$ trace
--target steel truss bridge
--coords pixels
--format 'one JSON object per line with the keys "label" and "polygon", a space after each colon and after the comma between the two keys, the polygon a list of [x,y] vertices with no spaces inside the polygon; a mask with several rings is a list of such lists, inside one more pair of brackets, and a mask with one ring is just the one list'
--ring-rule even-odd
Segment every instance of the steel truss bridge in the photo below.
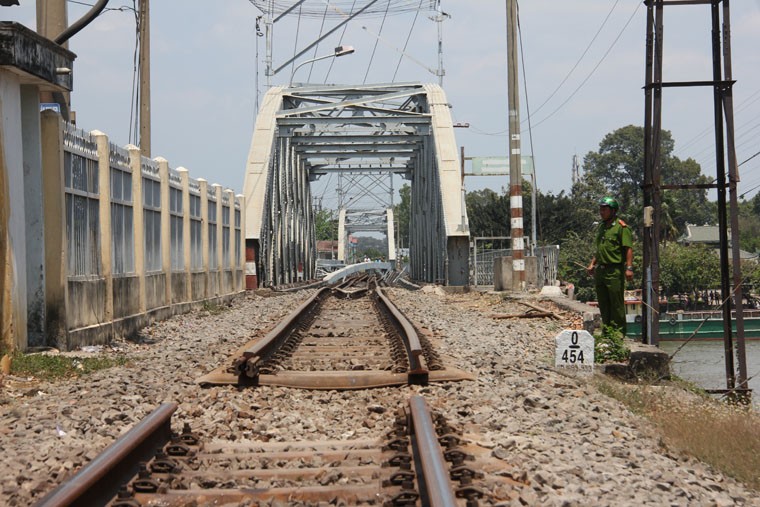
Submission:
{"label": "steel truss bridge", "polygon": [[[326,174],[337,173],[363,194],[384,186],[383,177],[392,182],[392,174],[399,174],[411,182],[411,204],[409,230],[410,276],[417,281],[465,285],[469,276],[469,232],[459,160],[448,103],[441,87],[433,84],[409,83],[403,84],[272,87],[265,95],[258,115],[247,162],[245,179],[247,286],[279,285],[313,277],[317,258],[314,216],[310,184]],[[387,233],[390,261],[394,252],[394,221],[391,206],[375,198],[375,209],[369,209],[350,199],[339,202],[339,255],[345,255],[345,242],[350,231],[381,231]]]}

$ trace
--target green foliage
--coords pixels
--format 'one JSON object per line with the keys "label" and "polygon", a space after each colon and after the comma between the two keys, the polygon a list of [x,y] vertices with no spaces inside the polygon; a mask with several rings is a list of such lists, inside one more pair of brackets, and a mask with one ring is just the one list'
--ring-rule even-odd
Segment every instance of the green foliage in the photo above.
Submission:
{"label": "green foliage", "polygon": [[399,244],[395,246],[400,248],[402,245],[407,246],[409,245],[409,230],[411,210],[411,186],[406,183],[399,189],[400,202],[394,206],[394,220],[396,221],[398,228],[397,232]]}
{"label": "green foliage", "polygon": [[466,193],[466,204],[471,236],[510,236],[510,213],[509,196],[504,191],[501,195],[490,189],[483,189]]}
{"label": "green foliage", "polygon": [[740,246],[743,250],[754,253],[760,251],[760,192],[749,201],[744,201],[739,203],[739,218]]}
{"label": "green foliage", "polygon": [[314,213],[316,240],[321,241],[337,240],[337,234],[338,224],[337,213],[333,210],[324,208],[318,210]]}
{"label": "green foliage", "polygon": [[685,246],[675,243],[670,243],[660,248],[660,284],[663,294],[694,294],[698,290],[720,286],[720,275],[719,258],[715,251],[702,245],[695,245]]}
{"label": "green foliage", "polygon": [[[640,186],[644,179],[644,127],[628,125],[606,135],[600,144],[598,152],[589,152],[584,158],[584,168],[588,176],[598,179],[621,204],[621,209],[634,231],[641,231],[643,212],[643,193]],[[661,218],[661,237],[666,240],[675,240],[684,233],[686,222],[699,225],[714,222],[716,218],[716,209],[707,199],[707,190],[688,189],[690,190],[669,190],[663,193],[663,201]],[[693,159],[681,160],[672,154],[675,144],[669,131],[662,131],[660,151],[662,172],[662,184],[703,184],[711,182],[709,178],[702,174],[700,166]]]}
{"label": "green foliage", "polygon": [[50,380],[79,376],[116,366],[122,366],[128,364],[127,358],[122,356],[113,358],[107,357],[81,357],[40,354],[31,354],[25,355],[17,352],[11,359],[11,370],[14,375],[27,375]]}
{"label": "green foliage", "polygon": [[562,241],[559,252],[558,277],[562,280],[574,284],[576,298],[582,301],[587,301],[595,298],[593,277],[588,275],[585,268],[593,256],[593,231],[587,227],[581,234],[571,231]]}
{"label": "green foliage", "polygon": [[602,326],[601,334],[595,336],[595,363],[620,362],[627,360],[630,355],[630,349],[625,345],[623,335],[620,329],[612,325],[608,326]]}

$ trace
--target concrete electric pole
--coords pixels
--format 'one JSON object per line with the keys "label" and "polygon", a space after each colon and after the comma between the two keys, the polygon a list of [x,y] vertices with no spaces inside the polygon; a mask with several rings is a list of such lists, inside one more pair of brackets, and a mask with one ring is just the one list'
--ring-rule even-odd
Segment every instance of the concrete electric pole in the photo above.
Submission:
{"label": "concrete electric pole", "polygon": [[[68,28],[68,19],[67,4],[66,0],[36,0],[36,13],[37,33],[44,37],[53,40]],[[66,103],[60,104],[61,114],[66,120],[74,122],[75,118],[69,113],[70,105],[70,95],[67,91],[56,98],[52,92],[40,92],[40,102],[45,103],[54,103],[60,100]],[[68,48],[68,44],[64,42],[63,46]]]}
{"label": "concrete electric pole", "polygon": [[142,155],[151,158],[151,111],[150,88],[150,33],[149,0],[139,0],[139,74],[140,78],[139,95],[140,108],[139,113],[139,145]]}
{"label": "concrete electric pole", "polygon": [[517,54],[517,5],[516,0],[507,0],[508,84],[509,136],[510,200],[512,265],[512,288],[516,291],[524,290],[525,286],[524,235],[522,193],[521,141],[520,134],[519,97]]}

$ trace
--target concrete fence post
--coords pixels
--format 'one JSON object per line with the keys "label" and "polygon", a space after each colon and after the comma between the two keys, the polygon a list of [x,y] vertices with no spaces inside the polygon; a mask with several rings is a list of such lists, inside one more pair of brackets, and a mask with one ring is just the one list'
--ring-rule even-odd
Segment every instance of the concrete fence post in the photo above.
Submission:
{"label": "concrete fence post", "polygon": [[67,340],[67,308],[68,302],[67,279],[68,253],[67,249],[64,165],[63,122],[60,115],[52,111],[43,111],[41,115],[42,164],[43,172],[43,202],[45,245],[45,329],[48,343],[62,350],[66,350]]}
{"label": "concrete fence post", "polygon": [[162,270],[165,276],[165,303],[167,307],[172,307],[172,286],[171,247],[171,229],[170,198],[169,165],[167,160],[162,157],[157,157],[153,159],[158,163],[160,182],[161,208],[161,244]]}
{"label": "concrete fence post", "polygon": [[230,189],[225,189],[224,192],[229,212],[228,223],[229,236],[227,240],[228,242],[228,256],[226,261],[229,265],[229,270],[230,274],[229,283],[225,287],[225,293],[229,294],[235,292],[235,270],[236,266],[235,255],[235,201],[234,192]]}
{"label": "concrete fence post", "polygon": [[192,301],[191,255],[190,234],[190,208],[189,171],[183,167],[178,167],[177,170],[180,176],[182,183],[182,199],[183,221],[183,253],[186,284],[186,290],[183,299],[186,303]]}
{"label": "concrete fence post", "polygon": [[114,312],[113,305],[112,247],[111,206],[110,181],[110,149],[108,136],[102,132],[96,130],[91,132],[91,136],[95,139],[97,146],[99,189],[100,255],[100,263],[101,275],[104,281],[105,292],[104,296],[103,321],[112,324]]}
{"label": "concrete fence post", "polygon": [[203,298],[205,299],[209,297],[209,285],[210,281],[209,264],[209,250],[208,227],[208,181],[200,177],[197,181],[200,187],[201,209],[201,239],[202,261],[202,268],[205,275],[204,291]]}
{"label": "concrete fence post", "polygon": [[138,309],[141,314],[145,314],[147,310],[146,293],[145,245],[144,234],[145,236],[144,223],[143,190],[142,180],[142,158],[141,151],[136,145],[130,145],[125,146],[129,153],[129,162],[132,173],[133,224],[133,236],[135,267],[135,271],[138,277]]}
{"label": "concrete fence post", "polygon": [[246,258],[245,219],[246,215],[245,210],[245,198],[243,194],[236,194],[236,200],[237,208],[240,214],[240,226],[239,230],[240,238],[240,251],[237,256],[237,260],[235,264],[238,274],[236,287],[236,291],[241,291],[245,289],[245,274]]}
{"label": "concrete fence post", "polygon": [[223,291],[223,226],[223,221],[222,210],[223,206],[222,197],[222,186],[216,182],[212,186],[212,192],[214,193],[216,201],[216,253],[216,266],[212,267],[216,269],[216,292],[210,296],[219,296]]}

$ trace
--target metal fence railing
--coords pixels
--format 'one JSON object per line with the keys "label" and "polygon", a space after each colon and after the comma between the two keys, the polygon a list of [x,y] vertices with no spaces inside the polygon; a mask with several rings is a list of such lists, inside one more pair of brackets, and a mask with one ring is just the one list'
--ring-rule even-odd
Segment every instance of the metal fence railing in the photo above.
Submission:
{"label": "metal fence railing", "polygon": [[[475,286],[489,286],[494,285],[494,263],[495,259],[512,255],[512,249],[499,248],[501,249],[482,249],[476,252],[471,252],[470,262],[471,270],[471,283]],[[558,278],[558,267],[559,245],[554,245],[533,248],[536,259],[536,279],[532,281],[538,287],[554,284]],[[526,250],[524,255],[527,257],[531,254]]]}

